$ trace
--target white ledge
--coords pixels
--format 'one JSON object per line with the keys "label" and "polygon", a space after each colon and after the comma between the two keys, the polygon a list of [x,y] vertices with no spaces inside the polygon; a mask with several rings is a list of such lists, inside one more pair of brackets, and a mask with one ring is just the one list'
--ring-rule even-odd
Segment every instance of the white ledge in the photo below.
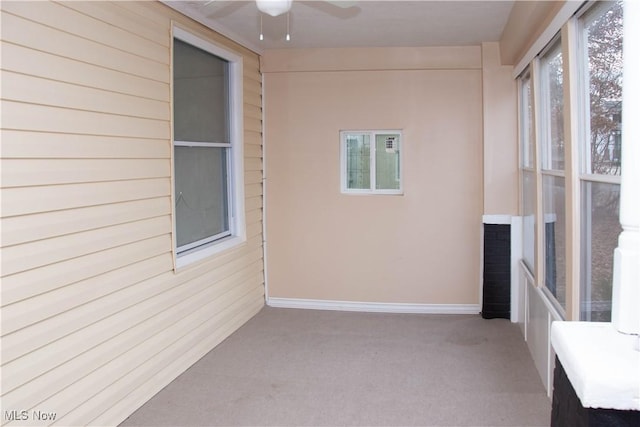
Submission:
{"label": "white ledge", "polygon": [[610,323],[580,322],[568,322],[559,321],[552,323],[551,342],[584,408],[601,408],[623,410],[640,410],[640,352],[637,347],[638,343],[638,336],[619,333]]}
{"label": "white ledge", "polygon": [[512,216],[510,215],[483,215],[483,224],[502,225],[508,225],[512,223]]}

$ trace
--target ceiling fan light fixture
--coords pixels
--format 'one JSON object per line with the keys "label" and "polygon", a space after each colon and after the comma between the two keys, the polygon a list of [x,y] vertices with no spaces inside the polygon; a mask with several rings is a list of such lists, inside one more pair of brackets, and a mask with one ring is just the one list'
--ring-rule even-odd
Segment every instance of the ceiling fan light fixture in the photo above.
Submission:
{"label": "ceiling fan light fixture", "polygon": [[290,33],[290,28],[289,13],[287,13],[287,27],[286,38],[285,36],[286,41],[290,41],[291,40]]}
{"label": "ceiling fan light fixture", "polygon": [[263,19],[261,14],[260,16],[260,29],[259,40],[262,41],[264,40],[263,27]]}
{"label": "ceiling fan light fixture", "polygon": [[292,0],[256,0],[256,5],[258,9],[262,12],[274,17],[281,15],[287,12],[291,9],[292,4]]}

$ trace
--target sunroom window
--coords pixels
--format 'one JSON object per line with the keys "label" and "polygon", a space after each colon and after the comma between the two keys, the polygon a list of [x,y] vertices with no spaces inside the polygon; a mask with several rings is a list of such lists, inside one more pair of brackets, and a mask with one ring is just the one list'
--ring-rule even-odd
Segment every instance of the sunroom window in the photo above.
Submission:
{"label": "sunroom window", "polygon": [[613,255],[621,229],[619,219],[621,151],[622,73],[622,47],[623,13],[622,1],[597,3],[583,14],[578,21],[579,37],[584,70],[582,88],[584,113],[582,117],[584,133],[580,144],[582,163],[580,179],[581,185],[581,269],[580,320],[599,321],[611,321],[611,300],[613,276]]}
{"label": "sunroom window", "polygon": [[241,134],[242,110],[241,93],[242,66],[240,58],[209,42],[174,27],[173,59],[174,205],[176,257],[178,266],[197,260],[238,243],[244,239],[242,172],[242,143]]}

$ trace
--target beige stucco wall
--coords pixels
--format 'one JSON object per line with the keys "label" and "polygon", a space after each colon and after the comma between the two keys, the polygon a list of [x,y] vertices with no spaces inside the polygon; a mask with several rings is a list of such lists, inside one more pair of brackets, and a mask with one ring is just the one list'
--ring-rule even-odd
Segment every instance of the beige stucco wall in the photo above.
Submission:
{"label": "beige stucco wall", "polygon": [[[310,51],[267,51],[263,57],[265,121],[268,281],[269,297],[372,302],[430,304],[477,304],[479,299],[481,218],[483,206],[482,148],[482,79],[480,47],[433,50],[440,56],[429,55],[429,48],[421,48],[395,56],[393,49]],[[340,194],[339,131],[346,129],[403,129],[404,196],[356,196]],[[321,71],[313,71],[318,55],[325,58]]]}
{"label": "beige stucco wall", "polygon": [[499,44],[495,42],[482,43],[483,109],[483,136],[484,168],[483,172],[484,200],[483,214],[488,215],[518,215],[518,185],[519,181],[518,162],[517,105],[517,85],[512,76],[513,67],[501,64]]}

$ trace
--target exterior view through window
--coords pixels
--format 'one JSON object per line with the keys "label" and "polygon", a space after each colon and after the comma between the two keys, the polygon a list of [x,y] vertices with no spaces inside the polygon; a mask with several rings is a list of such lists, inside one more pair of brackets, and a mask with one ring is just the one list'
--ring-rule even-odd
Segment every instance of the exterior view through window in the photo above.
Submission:
{"label": "exterior view through window", "polygon": [[341,135],[341,163],[342,167],[341,188],[343,193],[378,194],[402,194],[401,175],[401,131],[343,131]]}
{"label": "exterior view through window", "polygon": [[[560,312],[566,310],[566,223],[577,224],[580,247],[579,257],[574,257],[571,262],[579,261],[579,305],[580,321],[610,321],[613,277],[613,255],[622,229],[619,222],[622,123],[623,54],[622,49],[623,25],[623,1],[600,1],[587,3],[574,17],[575,39],[564,40],[557,35],[518,78],[519,96],[521,196],[521,213],[523,217],[523,262]],[[567,80],[578,90],[578,94],[568,106],[564,97],[564,85]],[[570,141],[565,140],[564,129],[566,120],[575,120],[577,130]],[[568,52],[576,61],[575,72],[570,72],[563,60],[563,52]],[[579,184],[570,200],[565,188],[569,180]],[[565,157],[569,152],[573,160],[571,174],[565,170]],[[541,245],[542,265],[536,266],[536,244]],[[565,207],[577,205],[580,211],[570,216]],[[537,207],[542,207],[542,217],[538,217]],[[535,277],[538,267],[544,277]],[[571,118],[565,117],[566,111],[571,111]]]}
{"label": "exterior view through window", "polygon": [[621,148],[622,78],[622,48],[623,14],[622,2],[613,2],[600,2],[590,9],[579,19],[580,37],[584,51],[581,56],[584,60],[583,68],[588,71],[582,84],[586,108],[584,119],[586,131],[580,147],[582,151],[581,198],[581,320],[598,321],[611,321],[611,299],[613,276],[613,254],[621,228],[619,219]]}

